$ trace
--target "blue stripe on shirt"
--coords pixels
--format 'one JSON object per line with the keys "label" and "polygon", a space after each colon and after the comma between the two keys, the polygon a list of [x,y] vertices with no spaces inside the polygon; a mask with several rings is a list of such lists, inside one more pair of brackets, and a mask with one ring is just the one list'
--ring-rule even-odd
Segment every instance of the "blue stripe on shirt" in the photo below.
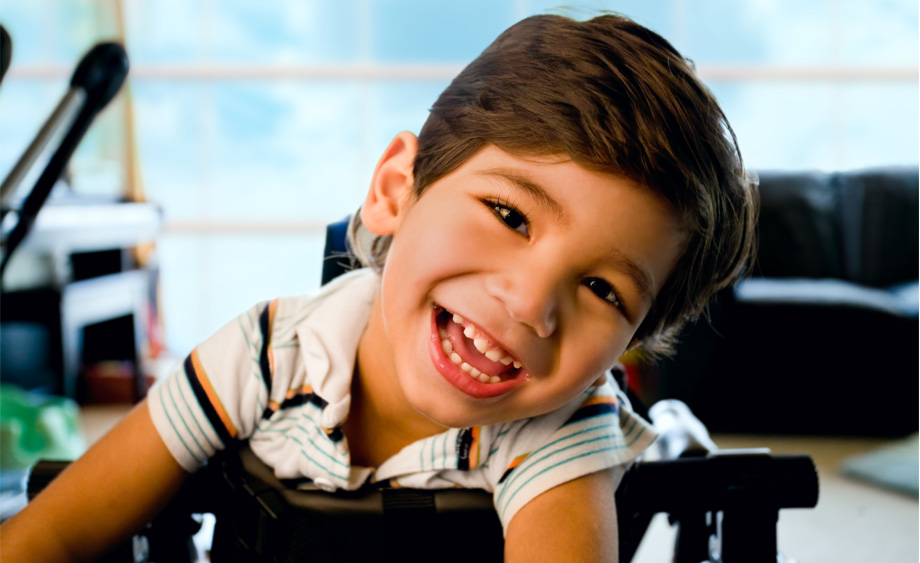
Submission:
{"label": "blue stripe on shirt", "polygon": [[188,445],[182,437],[181,433],[179,432],[173,419],[170,414],[164,399],[164,394],[161,390],[159,394],[161,407],[173,431],[173,435],[178,439],[191,458],[199,465],[204,461],[198,458],[191,450]]}
{"label": "blue stripe on shirt", "polygon": [[582,444],[600,440],[615,439],[616,437],[609,434],[605,433],[598,437],[568,445],[550,452],[539,458],[535,457],[545,452],[549,449],[562,442],[567,441],[584,434],[598,430],[611,428],[610,422],[577,431],[552,441],[546,444],[533,452],[529,455],[527,460],[516,467],[514,473],[505,485],[504,489],[497,499],[497,503],[501,503],[503,497],[513,485],[527,469],[549,457],[571,448]]}
{"label": "blue stripe on shirt", "polygon": [[[644,425],[637,434],[628,443],[624,443],[582,453],[560,461],[544,468],[530,477],[516,488],[506,502],[498,501],[496,503],[502,503],[500,517],[503,517],[505,512],[512,502],[515,496],[522,490],[532,481],[544,473],[566,463],[593,455],[598,455],[606,452],[624,449],[633,445],[644,433],[646,429]],[[510,483],[503,492],[509,489]],[[553,453],[560,453],[561,450]]]}
{"label": "blue stripe on shirt", "polygon": [[305,444],[292,435],[286,435],[285,438],[293,441],[301,446],[300,452],[302,456],[310,462],[318,467],[327,474],[347,482],[349,478],[346,476],[341,475],[334,472],[329,468],[321,464],[315,459],[307,454],[303,449]]}
{"label": "blue stripe on shirt", "polygon": [[198,429],[207,442],[211,449],[211,451],[217,451],[221,447],[214,444],[210,439],[207,432],[205,430],[201,425],[198,417],[194,415],[192,408],[187,399],[184,391],[181,386],[181,378],[174,378],[177,387],[177,391],[182,401]]}

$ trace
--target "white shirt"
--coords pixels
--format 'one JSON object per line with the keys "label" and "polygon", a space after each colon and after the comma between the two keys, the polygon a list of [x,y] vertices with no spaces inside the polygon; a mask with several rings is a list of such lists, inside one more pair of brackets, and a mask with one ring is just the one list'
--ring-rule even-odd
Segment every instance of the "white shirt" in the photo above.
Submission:
{"label": "white shirt", "polygon": [[367,485],[432,489],[459,487],[491,491],[504,529],[522,506],[543,492],[569,480],[610,468],[624,469],[657,437],[652,427],[631,412],[628,402],[612,380],[602,386],[589,388],[580,397],[560,409],[538,417],[473,428],[452,429],[409,445],[377,468],[351,466],[347,440],[340,429],[349,412],[351,382],[359,339],[368,321],[379,284],[379,276],[367,269],[347,273],[324,287],[316,297],[283,298],[255,306],[199,345],[176,371],[150,391],[148,403],[155,426],[176,460],[190,472],[234,440],[248,440],[254,453],[294,487],[354,490]]}

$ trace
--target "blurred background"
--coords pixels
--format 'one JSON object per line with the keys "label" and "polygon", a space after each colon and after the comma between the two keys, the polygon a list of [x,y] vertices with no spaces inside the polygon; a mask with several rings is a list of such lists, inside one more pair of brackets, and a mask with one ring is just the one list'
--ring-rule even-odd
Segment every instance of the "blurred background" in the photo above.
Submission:
{"label": "blurred background", "polygon": [[248,0],[156,1],[148,0],[6,0],[0,4],[0,20],[13,39],[12,66],[0,92],[0,174],[6,175],[62,96],[77,60],[97,42],[112,39],[124,42],[132,65],[127,86],[91,129],[70,164],[72,191],[94,197],[121,197],[127,190],[161,206],[164,217],[153,257],[160,270],[160,308],[165,348],[180,356],[242,310],[263,299],[313,290],[319,286],[324,225],[353,211],[361,200],[376,160],[390,138],[402,129],[418,132],[434,99],[456,72],[507,26],[528,15],[549,11],[584,17],[598,10],[620,11],[663,35],[696,64],[700,74],[718,98],[736,132],[750,169],[839,170],[918,162],[918,4],[911,0],[755,0],[648,0],[557,3],[537,0],[478,0],[458,2],[411,0],[280,0],[269,4]]}
{"label": "blurred background", "polygon": [[[309,293],[319,287],[326,225],[356,211],[378,156],[400,130],[419,131],[434,100],[455,74],[511,23],[545,11],[584,19],[605,10],[619,12],[660,33],[692,61],[721,104],[738,137],[747,167],[761,174],[765,207],[761,222],[761,257],[751,283],[722,295],[711,322],[689,327],[675,362],[627,364],[631,385],[646,398],[684,398],[716,435],[720,447],[771,447],[775,453],[810,453],[821,476],[821,501],[816,510],[782,512],[779,543],[805,562],[917,561],[917,316],[917,169],[920,153],[918,2],[912,0],[621,0],[569,2],[534,0],[273,0],[2,0],[0,22],[12,38],[11,64],[0,89],[0,177],[7,178],[65,94],[77,63],[98,42],[123,43],[132,67],[124,87],[94,122],[2,279],[0,359],[0,521],[22,507],[25,469],[40,458],[73,458],[123,416],[156,377],[168,371],[198,343],[254,303],[279,296]],[[635,561],[666,561],[674,533],[660,514]],[[16,190],[3,189],[3,209],[17,209],[51,155],[45,150]]]}

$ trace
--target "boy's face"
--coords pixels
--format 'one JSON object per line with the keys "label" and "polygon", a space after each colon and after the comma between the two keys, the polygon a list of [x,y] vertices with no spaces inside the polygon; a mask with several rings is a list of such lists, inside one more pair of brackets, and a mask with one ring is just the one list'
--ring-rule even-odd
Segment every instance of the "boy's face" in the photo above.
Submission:
{"label": "boy's face", "polygon": [[[434,183],[418,198],[395,190],[390,198],[392,221],[376,231],[391,231],[394,236],[384,270],[378,311],[387,343],[376,349],[388,351],[395,377],[408,405],[441,426],[462,427],[515,420],[547,413],[574,399],[610,368],[631,343],[634,334],[678,259],[684,239],[676,211],[660,196],[625,179],[588,170],[563,157],[518,157],[488,145],[455,171]],[[368,227],[378,225],[370,216]]]}

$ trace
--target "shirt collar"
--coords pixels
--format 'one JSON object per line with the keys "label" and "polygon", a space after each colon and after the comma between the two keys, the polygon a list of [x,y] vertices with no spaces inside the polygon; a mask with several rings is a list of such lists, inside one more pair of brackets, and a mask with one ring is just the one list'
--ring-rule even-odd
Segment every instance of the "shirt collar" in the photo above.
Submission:
{"label": "shirt collar", "polygon": [[350,389],[356,358],[358,344],[367,324],[379,289],[380,279],[378,274],[365,268],[342,275],[325,286],[315,298],[316,305],[307,318],[296,329],[307,379],[315,394],[327,402],[327,406],[323,409],[322,426],[329,429],[339,427],[347,416],[350,405]]}

